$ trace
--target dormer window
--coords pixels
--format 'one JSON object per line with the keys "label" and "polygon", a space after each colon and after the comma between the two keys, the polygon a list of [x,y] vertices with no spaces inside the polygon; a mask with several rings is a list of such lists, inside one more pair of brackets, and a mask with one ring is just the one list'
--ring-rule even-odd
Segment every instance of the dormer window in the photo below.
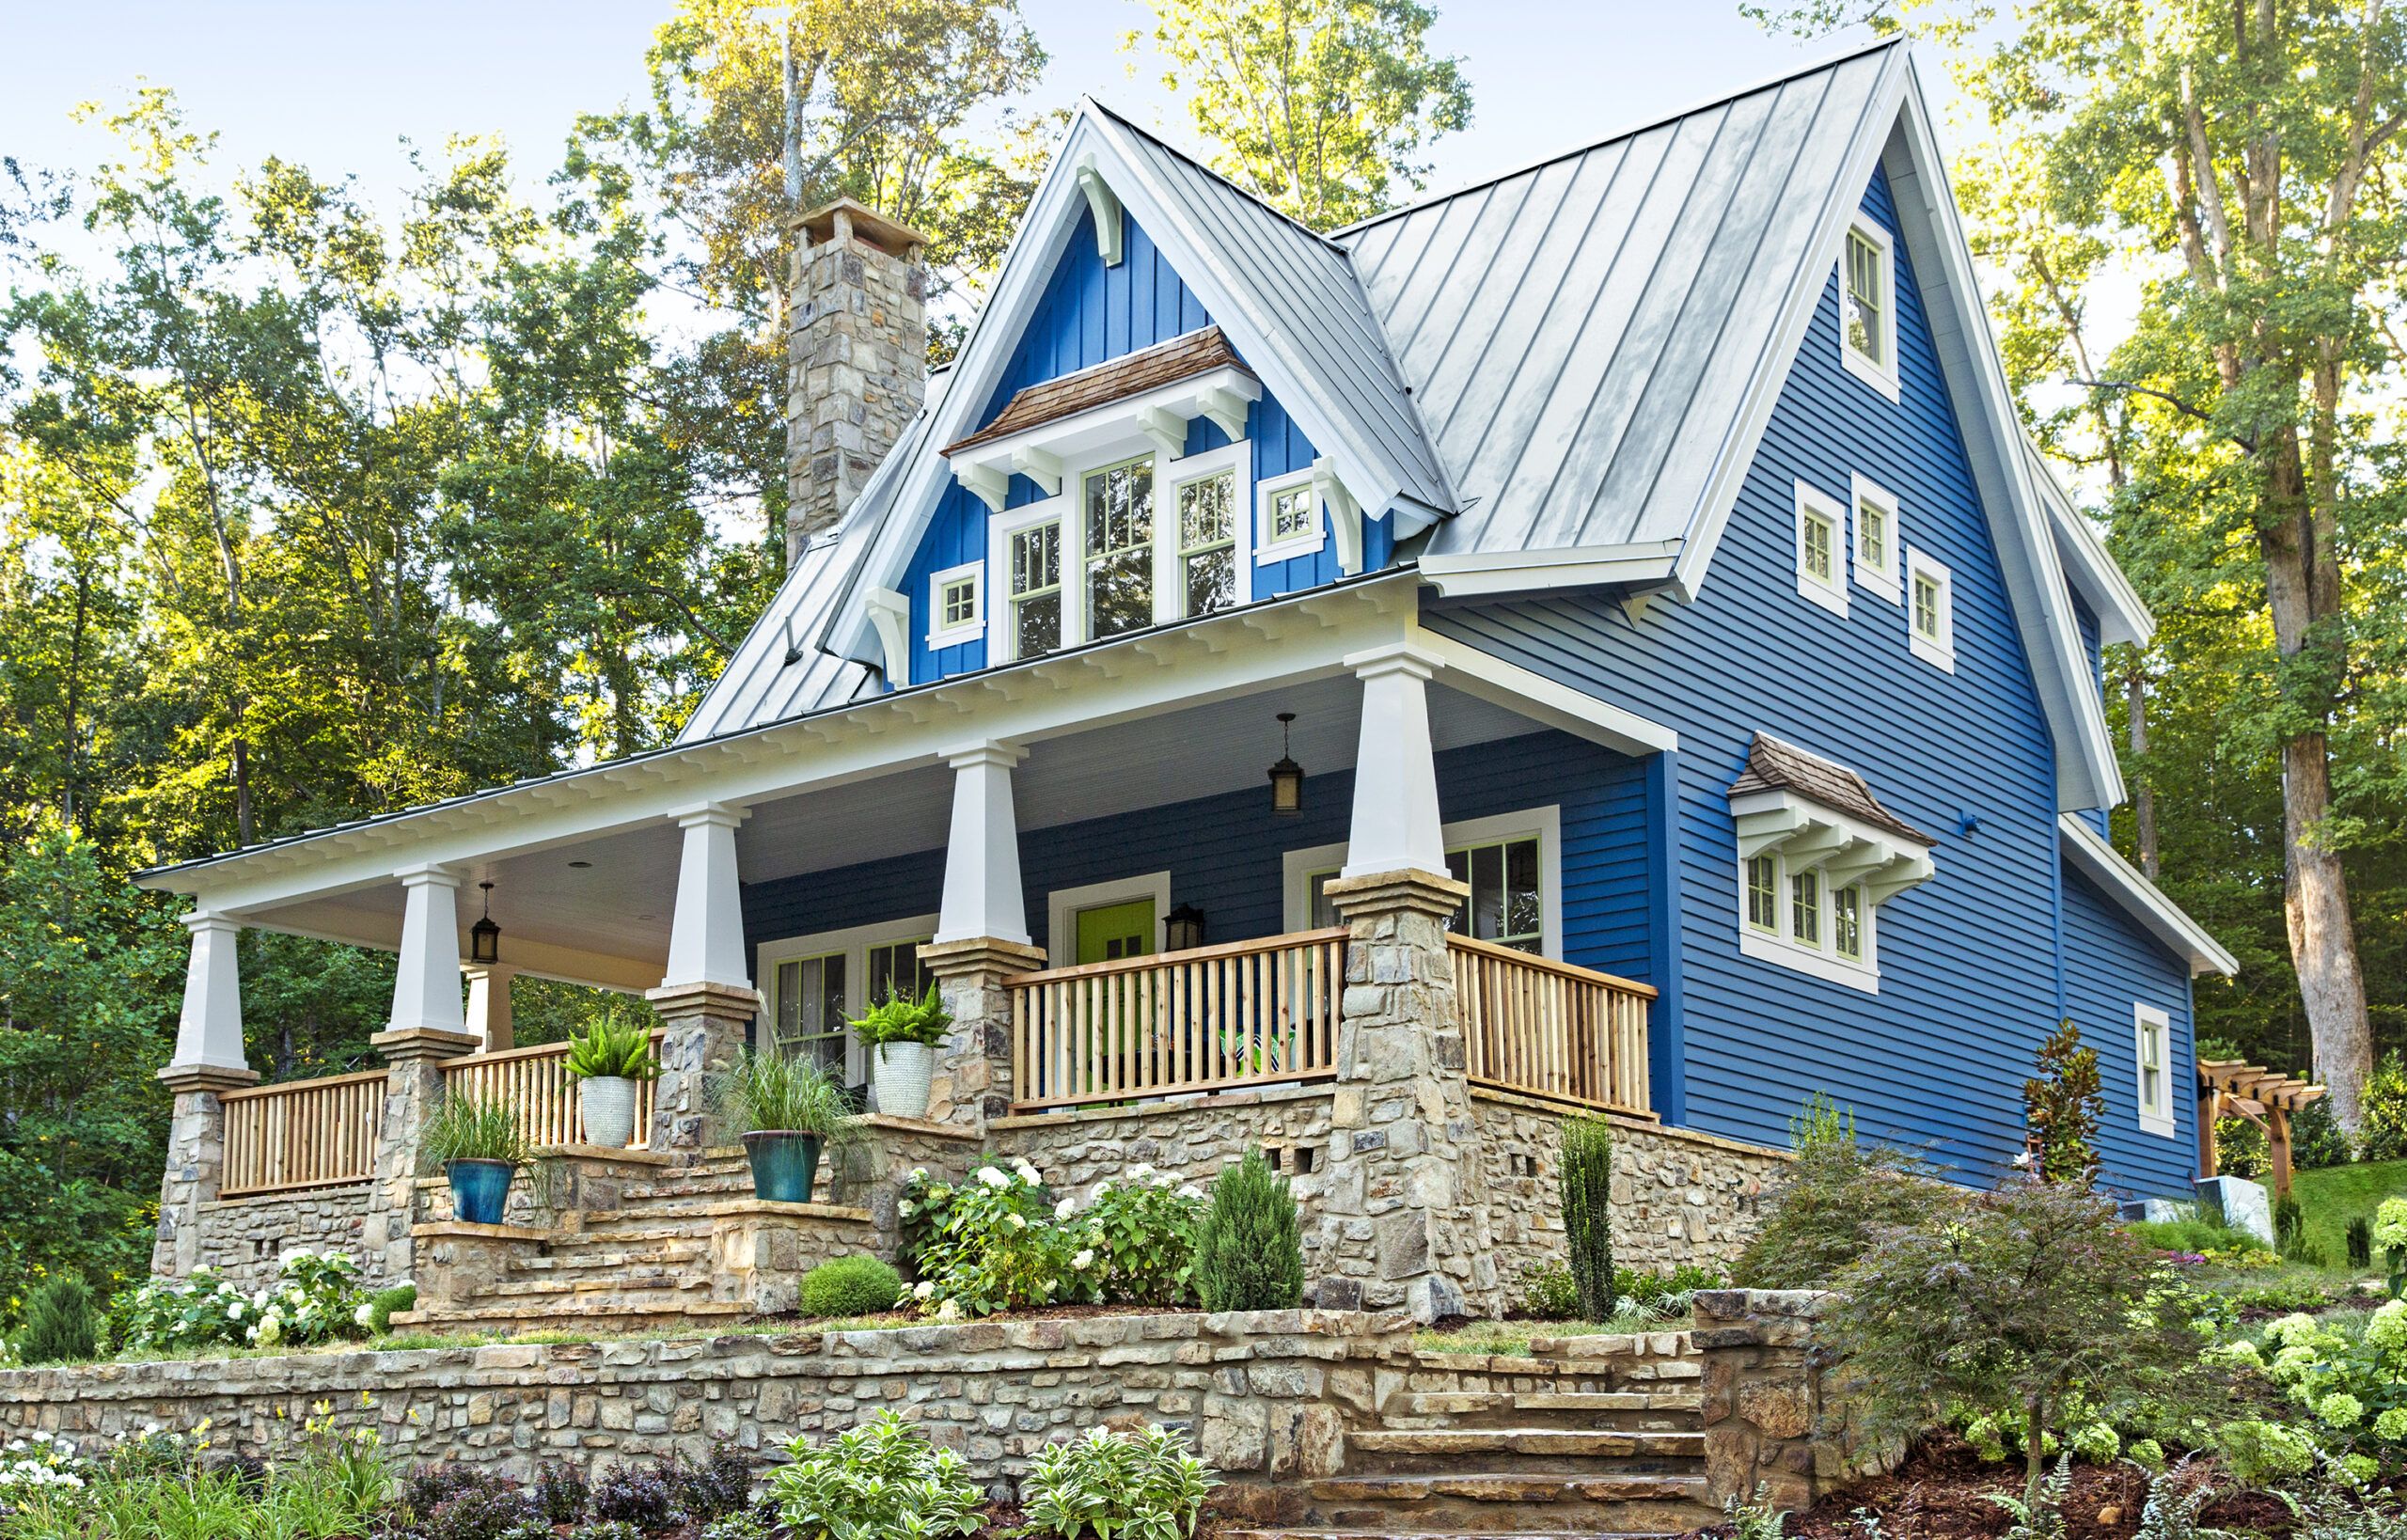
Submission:
{"label": "dormer window", "polygon": [[1149,455],[1087,474],[1083,479],[1087,610],[1091,636],[1097,640],[1155,623],[1154,543],[1154,459]]}
{"label": "dormer window", "polygon": [[1235,469],[1232,468],[1182,481],[1178,488],[1179,526],[1179,583],[1187,616],[1198,616],[1232,606],[1236,597]]}
{"label": "dormer window", "polygon": [[1005,538],[1009,551],[1009,621],[1013,657],[1037,657],[1058,649],[1062,643],[1061,529],[1058,518],[1048,518],[1010,532]]}

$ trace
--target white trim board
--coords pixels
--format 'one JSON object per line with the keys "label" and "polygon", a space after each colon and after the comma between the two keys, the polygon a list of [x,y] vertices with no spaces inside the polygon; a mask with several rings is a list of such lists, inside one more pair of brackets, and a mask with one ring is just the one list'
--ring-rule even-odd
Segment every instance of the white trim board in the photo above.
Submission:
{"label": "white trim board", "polygon": [[2210,972],[2228,977],[2238,973],[2237,960],[2210,934],[2179,907],[2075,814],[2068,813],[2059,816],[2060,849],[2071,866],[2116,901],[2166,948],[2188,960],[2194,976]]}
{"label": "white trim board", "polygon": [[[1075,917],[1080,911],[1149,898],[1154,902],[1156,927],[1171,910],[1171,872],[1165,871],[1052,890],[1047,896],[1046,951],[1052,966],[1073,966],[1076,951]],[[1161,951],[1159,935],[1148,938],[1151,951]]]}

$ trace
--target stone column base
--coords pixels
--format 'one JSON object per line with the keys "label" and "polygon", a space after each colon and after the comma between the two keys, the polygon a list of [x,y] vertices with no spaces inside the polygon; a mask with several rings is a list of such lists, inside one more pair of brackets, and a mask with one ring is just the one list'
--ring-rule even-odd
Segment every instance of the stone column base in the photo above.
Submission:
{"label": "stone column base", "polygon": [[820,1263],[857,1252],[874,1252],[877,1236],[873,1217],[868,1209],[816,1203],[791,1203],[745,1199],[712,1204],[707,1210],[713,1224],[710,1260],[713,1300],[745,1304],[761,1313],[786,1313],[799,1308],[798,1286],[803,1276]]}
{"label": "stone column base", "polygon": [[225,1115],[221,1093],[258,1083],[260,1075],[250,1069],[204,1064],[168,1065],[157,1076],[174,1094],[169,1147],[164,1171],[151,1268],[154,1276],[185,1277],[199,1264],[201,1207],[216,1200],[221,1187],[225,1149]]}
{"label": "stone column base", "polygon": [[988,1122],[1010,1114],[1013,1091],[1012,999],[1006,982],[1016,975],[1042,970],[1049,965],[1046,952],[1031,945],[989,936],[924,945],[918,951],[919,963],[937,979],[941,998],[954,1019],[938,1049],[932,1079],[928,1121],[982,1132]]}
{"label": "stone column base", "polygon": [[662,1073],[654,1087],[650,1146],[653,1151],[698,1150],[733,1142],[740,1130],[722,1130],[711,1102],[716,1079],[732,1068],[746,1044],[747,1028],[761,1008],[762,997],[749,986],[704,982],[665,985],[645,994],[666,1027],[660,1050]]}
{"label": "stone column base", "polygon": [[475,1052],[480,1042],[469,1034],[420,1027],[376,1033],[369,1041],[389,1062],[385,1100],[369,1205],[361,1234],[364,1265],[370,1277],[392,1282],[412,1278],[417,1257],[412,1236],[421,1136],[426,1123],[444,1094],[443,1061]]}

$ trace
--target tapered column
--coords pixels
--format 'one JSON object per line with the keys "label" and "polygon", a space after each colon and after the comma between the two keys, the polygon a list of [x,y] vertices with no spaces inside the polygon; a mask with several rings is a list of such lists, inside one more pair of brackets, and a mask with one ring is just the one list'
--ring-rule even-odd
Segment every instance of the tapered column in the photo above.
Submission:
{"label": "tapered column", "polygon": [[404,869],[398,874],[404,889],[404,915],[389,1032],[428,1031],[464,1034],[457,911],[458,872],[440,865],[425,863]]}
{"label": "tapered column", "polygon": [[1440,663],[1431,654],[1405,644],[1351,655],[1345,661],[1362,682],[1362,696],[1347,860],[1341,875],[1346,879],[1404,870],[1443,873],[1446,869],[1425,685]]}
{"label": "tapered column", "polygon": [[515,1045],[511,990],[515,969],[497,965],[472,966],[465,970],[467,984],[466,1031],[479,1042],[479,1052],[500,1052]]}
{"label": "tapered column", "polygon": [[721,1128],[711,1106],[711,1084],[735,1061],[761,1000],[751,982],[745,941],[735,833],[747,812],[730,805],[705,802],[674,814],[684,841],[665,982],[647,996],[663,1020],[662,1074],[654,1089],[651,1147],[656,1150],[705,1148],[732,1143],[745,1130]]}
{"label": "tapered column", "polygon": [[190,958],[174,1060],[158,1076],[174,1093],[167,1157],[164,1170],[152,1265],[155,1275],[181,1277],[201,1262],[200,1210],[219,1196],[225,1155],[225,1111],[220,1093],[257,1082],[260,1076],[247,1066],[241,1013],[237,947],[241,926],[226,917],[197,911],[183,919],[190,935]]}
{"label": "tapered column", "polygon": [[1018,746],[989,742],[949,754],[955,780],[937,943],[986,938],[1025,948],[1030,943],[1021,875],[1011,772],[1027,755]]}

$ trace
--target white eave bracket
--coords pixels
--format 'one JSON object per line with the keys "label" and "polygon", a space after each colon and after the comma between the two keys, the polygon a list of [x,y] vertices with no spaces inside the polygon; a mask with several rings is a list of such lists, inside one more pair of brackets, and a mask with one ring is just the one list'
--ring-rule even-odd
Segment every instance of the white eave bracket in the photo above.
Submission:
{"label": "white eave bracket", "polygon": [[909,602],[906,596],[891,588],[870,589],[864,599],[866,612],[884,655],[884,672],[891,688],[900,689],[910,685]]}
{"label": "white eave bracket", "polygon": [[956,481],[998,514],[1006,509],[1013,475],[1026,476],[1047,497],[1062,495],[1069,466],[1096,464],[1100,458],[1152,448],[1166,463],[1185,457],[1188,423],[1205,416],[1242,442],[1249,405],[1262,396],[1260,382],[1239,368],[1224,367],[961,449],[945,461]]}
{"label": "white eave bracket", "polygon": [[1124,212],[1118,196],[1112,192],[1091,159],[1078,166],[1077,181],[1089,205],[1097,234],[1099,255],[1106,267],[1118,266],[1125,260]]}
{"label": "white eave bracket", "polygon": [[1316,457],[1312,467],[1314,492],[1328,514],[1343,575],[1353,576],[1363,571],[1363,542],[1362,513],[1359,502],[1344,485],[1329,457]]}
{"label": "white eave bracket", "polygon": [[1783,856],[1793,868],[1819,868],[1832,890],[1861,883],[1867,902],[1875,907],[1936,875],[1929,847],[1783,789],[1751,792],[1731,800],[1740,860],[1770,853]]}

